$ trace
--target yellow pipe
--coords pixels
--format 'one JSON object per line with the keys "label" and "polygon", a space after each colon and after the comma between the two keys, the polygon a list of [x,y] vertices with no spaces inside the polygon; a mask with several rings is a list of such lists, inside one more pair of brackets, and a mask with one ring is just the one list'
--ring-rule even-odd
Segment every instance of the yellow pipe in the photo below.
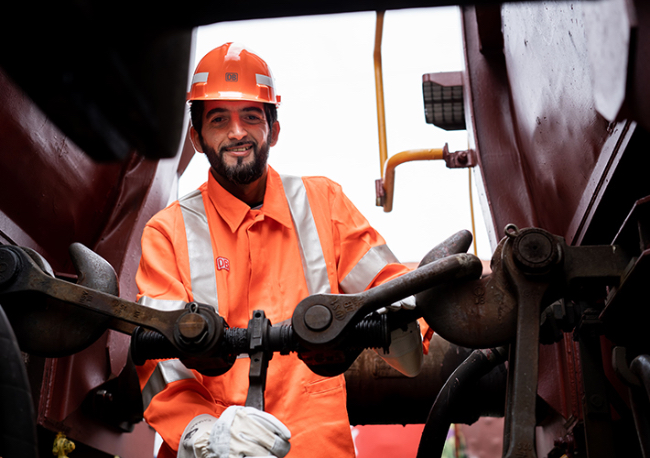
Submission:
{"label": "yellow pipe", "polygon": [[472,231],[474,246],[474,255],[478,257],[477,250],[477,245],[476,234],[475,221],[473,201],[472,190],[473,192],[472,181],[472,170],[468,168],[469,184],[469,197],[470,209],[471,221]]}
{"label": "yellow pipe", "polygon": [[384,200],[384,212],[389,212],[392,210],[394,189],[395,171],[397,165],[407,162],[421,160],[438,160],[443,158],[445,148],[437,148],[433,149],[421,149],[409,150],[398,153],[390,157],[386,163],[383,184],[385,193]]}
{"label": "yellow pipe", "polygon": [[374,53],[374,63],[376,90],[378,129],[380,157],[380,168],[381,178],[384,179],[384,165],[387,159],[387,142],[384,101],[383,84],[381,45],[382,41],[383,27],[384,11],[377,11],[376,31]]}

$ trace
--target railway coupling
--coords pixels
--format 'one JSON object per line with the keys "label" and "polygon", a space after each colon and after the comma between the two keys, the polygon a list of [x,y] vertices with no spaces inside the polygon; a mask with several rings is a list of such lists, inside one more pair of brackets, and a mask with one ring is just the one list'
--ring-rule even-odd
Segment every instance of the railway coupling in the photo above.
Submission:
{"label": "railway coupling", "polygon": [[[70,252],[80,280],[75,283],[56,277],[42,257],[32,250],[13,246],[0,246],[0,301],[16,334],[21,351],[47,357],[57,357],[81,351],[109,329],[131,335],[131,357],[137,365],[148,359],[179,358],[189,367],[211,376],[227,372],[240,354],[250,355],[248,405],[263,409],[267,365],[274,353],[295,353],[313,371],[326,377],[343,373],[365,348],[389,348],[391,331],[421,317],[438,335],[457,345],[475,349],[509,348],[504,457],[535,457],[536,400],[540,341],[552,341],[577,325],[570,317],[579,315],[570,304],[579,304],[603,290],[606,307],[593,317],[597,321],[613,309],[609,307],[634,271],[640,257],[619,245],[589,246],[570,246],[560,237],[538,228],[524,228],[508,225],[491,261],[491,274],[482,276],[482,264],[478,258],[465,252],[471,243],[471,234],[462,230],[433,249],[412,272],[359,294],[318,294],[307,297],[297,305],[290,322],[271,324],[262,310],[254,311],[247,328],[231,328],[211,307],[193,302],[176,311],[158,311],[119,297],[116,290],[117,281],[112,266],[90,250],[77,244]],[[377,312],[410,295],[416,296],[416,309],[385,313]],[[418,456],[423,457],[436,453],[423,437]]]}

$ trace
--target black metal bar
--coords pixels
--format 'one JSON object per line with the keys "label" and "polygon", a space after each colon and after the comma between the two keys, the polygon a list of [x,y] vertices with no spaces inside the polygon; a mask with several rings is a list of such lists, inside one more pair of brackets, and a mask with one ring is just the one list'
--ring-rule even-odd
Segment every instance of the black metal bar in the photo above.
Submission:
{"label": "black metal bar", "polygon": [[582,401],[584,426],[587,454],[590,458],[604,458],[616,456],[616,450],[614,446],[615,432],[614,425],[612,420],[610,402],[607,389],[609,382],[604,371],[600,336],[604,327],[598,319],[599,310],[592,308],[586,308],[576,333],[580,350],[579,354],[582,371],[582,381],[584,395]]}
{"label": "black metal bar", "polygon": [[[402,276],[358,294],[350,295],[321,294],[310,296],[299,303],[294,312],[292,326],[300,341],[304,346],[313,348],[329,346],[334,347],[344,336],[347,330],[352,328],[368,314],[382,307],[390,305],[399,300],[445,282],[465,278],[470,279],[480,277],[482,270],[482,264],[476,256],[468,254],[455,254],[428,264]],[[310,325],[308,313],[312,308],[326,309],[331,316],[325,327]]]}
{"label": "black metal bar", "polygon": [[467,252],[467,251],[471,245],[473,237],[470,231],[465,230],[461,230],[449,237],[429,251],[423,258],[419,264],[419,267],[423,266],[432,262],[454,254],[463,253]]}
{"label": "black metal bar", "polygon": [[[507,400],[507,414],[504,432],[504,458],[537,458],[535,438],[537,389],[538,383],[540,318],[542,299],[549,286],[548,279],[544,277],[555,264],[556,245],[548,237],[549,243],[544,243],[546,234],[536,230],[519,232],[514,225],[509,239],[504,246],[501,259],[506,272],[516,290],[517,316],[515,341],[510,348]],[[543,272],[544,276],[532,279],[528,276],[539,271]],[[543,260],[536,265],[532,262],[539,259]],[[528,272],[524,273],[518,266],[524,267]]]}
{"label": "black metal bar", "polygon": [[482,377],[488,373],[495,367],[505,361],[507,351],[505,347],[500,348],[475,350],[470,355],[450,376],[440,391],[432,407],[426,422],[418,449],[417,458],[429,458],[441,456],[454,412],[460,402],[467,394],[467,390],[474,385]]}
{"label": "black metal bar", "polygon": [[248,326],[249,336],[249,347],[248,351],[250,356],[249,387],[245,405],[256,408],[260,410],[264,410],[264,395],[268,365],[269,361],[273,356],[273,352],[269,350],[268,335],[269,321],[262,310],[255,310]]}
{"label": "black metal bar", "polygon": [[73,305],[116,319],[155,330],[164,335],[174,343],[174,325],[176,321],[186,311],[160,311],[96,290],[48,276],[19,247],[3,246],[0,250],[0,254],[12,262],[11,269],[5,269],[0,274],[0,293],[5,294],[28,293],[37,293],[54,300]]}

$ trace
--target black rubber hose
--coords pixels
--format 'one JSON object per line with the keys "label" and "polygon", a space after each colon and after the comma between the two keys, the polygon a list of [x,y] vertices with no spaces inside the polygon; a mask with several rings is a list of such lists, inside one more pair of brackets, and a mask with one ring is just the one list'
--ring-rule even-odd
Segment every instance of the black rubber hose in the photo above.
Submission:
{"label": "black rubber hose", "polygon": [[640,355],[635,358],[630,365],[630,371],[640,379],[642,387],[631,386],[632,405],[632,409],[640,445],[642,450],[643,456],[650,456],[650,359],[650,355]]}
{"label": "black rubber hose", "polygon": [[0,309],[0,456],[7,458],[38,458],[35,418],[33,403],[26,369],[12,328],[2,307]]}
{"label": "black rubber hose", "polygon": [[638,377],[645,388],[648,395],[650,396],[650,355],[640,355],[635,358],[630,365],[630,371]]}
{"label": "black rubber hose", "polygon": [[441,456],[455,410],[462,404],[463,397],[468,396],[471,388],[475,386],[479,379],[488,373],[498,365],[505,361],[507,353],[504,347],[493,349],[486,349],[474,350],[466,360],[460,364],[447,380],[435,400],[428,417],[422,434],[416,458],[437,458]]}

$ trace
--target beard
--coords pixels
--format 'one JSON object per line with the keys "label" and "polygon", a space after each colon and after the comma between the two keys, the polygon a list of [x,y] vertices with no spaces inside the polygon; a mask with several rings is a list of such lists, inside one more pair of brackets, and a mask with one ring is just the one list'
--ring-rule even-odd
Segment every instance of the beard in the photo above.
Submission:
{"label": "beard", "polygon": [[[248,140],[221,147],[218,153],[211,145],[204,144],[203,139],[201,139],[201,144],[211,166],[215,172],[229,181],[236,184],[248,184],[260,178],[265,170],[269,154],[271,133],[267,139],[261,146],[254,141]],[[249,142],[253,143],[253,160],[244,164],[244,157],[238,157],[236,164],[232,165],[226,164],[223,157],[225,149]]]}

